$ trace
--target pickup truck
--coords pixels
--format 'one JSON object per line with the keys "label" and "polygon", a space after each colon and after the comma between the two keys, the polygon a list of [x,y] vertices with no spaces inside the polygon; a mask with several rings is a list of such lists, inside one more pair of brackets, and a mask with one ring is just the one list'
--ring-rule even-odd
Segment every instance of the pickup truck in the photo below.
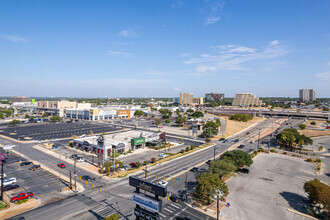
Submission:
{"label": "pickup truck", "polygon": [[19,194],[18,195],[11,198],[11,202],[16,203],[21,200],[28,199],[32,198],[34,194],[31,192],[29,192],[25,193],[23,192]]}

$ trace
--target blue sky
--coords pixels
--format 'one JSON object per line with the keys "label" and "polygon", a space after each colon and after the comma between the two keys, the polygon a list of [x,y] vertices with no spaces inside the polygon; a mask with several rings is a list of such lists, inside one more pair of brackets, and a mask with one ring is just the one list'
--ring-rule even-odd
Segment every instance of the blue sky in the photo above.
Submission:
{"label": "blue sky", "polygon": [[261,97],[273,96],[297,97],[299,88],[315,88],[317,97],[330,97],[330,1],[324,0],[239,0],[141,0],[137,1],[129,0],[58,0],[54,1],[36,0],[1,0],[0,8],[0,96],[24,95],[29,96],[103,97],[175,97],[181,92],[192,92],[196,98],[210,92],[222,92],[228,97],[233,97],[235,93],[249,92]]}

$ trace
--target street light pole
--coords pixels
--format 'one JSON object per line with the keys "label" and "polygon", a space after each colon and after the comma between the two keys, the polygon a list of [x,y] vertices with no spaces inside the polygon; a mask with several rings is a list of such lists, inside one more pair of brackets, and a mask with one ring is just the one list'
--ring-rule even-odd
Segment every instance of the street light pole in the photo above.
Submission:
{"label": "street light pole", "polygon": [[259,127],[259,131],[258,142],[258,148],[259,150],[260,142],[260,129]]}
{"label": "street light pole", "polygon": [[219,193],[217,193],[217,220],[219,220]]}
{"label": "street light pole", "polygon": [[[19,141],[20,148],[20,163],[22,161],[22,157],[21,148],[21,144]],[[20,138],[18,138],[18,142],[19,140],[20,142]]]}

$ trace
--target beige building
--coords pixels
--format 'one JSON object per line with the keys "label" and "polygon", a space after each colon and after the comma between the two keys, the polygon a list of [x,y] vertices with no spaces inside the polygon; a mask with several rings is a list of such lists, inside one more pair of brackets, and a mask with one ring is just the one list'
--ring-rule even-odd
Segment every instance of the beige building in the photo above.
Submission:
{"label": "beige building", "polygon": [[29,97],[22,96],[18,97],[13,97],[10,99],[11,103],[11,104],[16,103],[23,103],[21,102],[26,103],[31,103],[31,98]]}
{"label": "beige building", "polygon": [[65,112],[65,109],[73,108],[77,108],[77,103],[74,101],[38,101],[37,104],[37,113],[42,114],[46,113],[52,115],[59,115],[60,117],[64,116]]}
{"label": "beige building", "polygon": [[299,92],[299,98],[301,102],[305,102],[314,101],[316,100],[315,90],[313,89],[300,89]]}
{"label": "beige building", "polygon": [[193,93],[180,93],[180,105],[187,105],[195,103],[193,101]]}
{"label": "beige building", "polygon": [[235,94],[235,97],[232,104],[234,106],[247,106],[247,107],[256,105],[257,106],[261,106],[263,104],[261,100],[251,93],[241,93],[239,94]]}
{"label": "beige building", "polygon": [[193,103],[199,105],[203,105],[204,103],[204,99],[200,97],[193,97]]}

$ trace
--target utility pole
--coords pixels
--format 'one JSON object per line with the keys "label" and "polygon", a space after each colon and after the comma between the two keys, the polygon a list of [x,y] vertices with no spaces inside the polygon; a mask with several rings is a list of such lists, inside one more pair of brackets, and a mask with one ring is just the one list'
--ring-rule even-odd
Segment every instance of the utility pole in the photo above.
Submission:
{"label": "utility pole", "polygon": [[4,162],[2,161],[0,161],[1,165],[1,198],[0,198],[2,202],[3,200],[3,191],[4,177],[3,166]]}
{"label": "utility pole", "polygon": [[217,220],[219,220],[219,193],[217,193]]}
{"label": "utility pole", "polygon": [[259,127],[259,131],[258,144],[258,148],[259,150],[260,142],[260,129]]}
{"label": "utility pole", "polygon": [[76,170],[76,157],[74,160],[74,169],[75,183],[75,192],[77,192],[77,180],[76,179],[77,175]]}
{"label": "utility pole", "polygon": [[214,160],[215,162],[216,149],[216,144],[214,147]]}
{"label": "utility pole", "polygon": [[146,165],[145,172],[145,180],[147,180],[147,167]]}
{"label": "utility pole", "polygon": [[[22,157],[21,148],[21,144],[19,141],[20,148],[20,163],[22,161]],[[20,138],[18,138],[18,142],[19,140],[20,142]]]}

